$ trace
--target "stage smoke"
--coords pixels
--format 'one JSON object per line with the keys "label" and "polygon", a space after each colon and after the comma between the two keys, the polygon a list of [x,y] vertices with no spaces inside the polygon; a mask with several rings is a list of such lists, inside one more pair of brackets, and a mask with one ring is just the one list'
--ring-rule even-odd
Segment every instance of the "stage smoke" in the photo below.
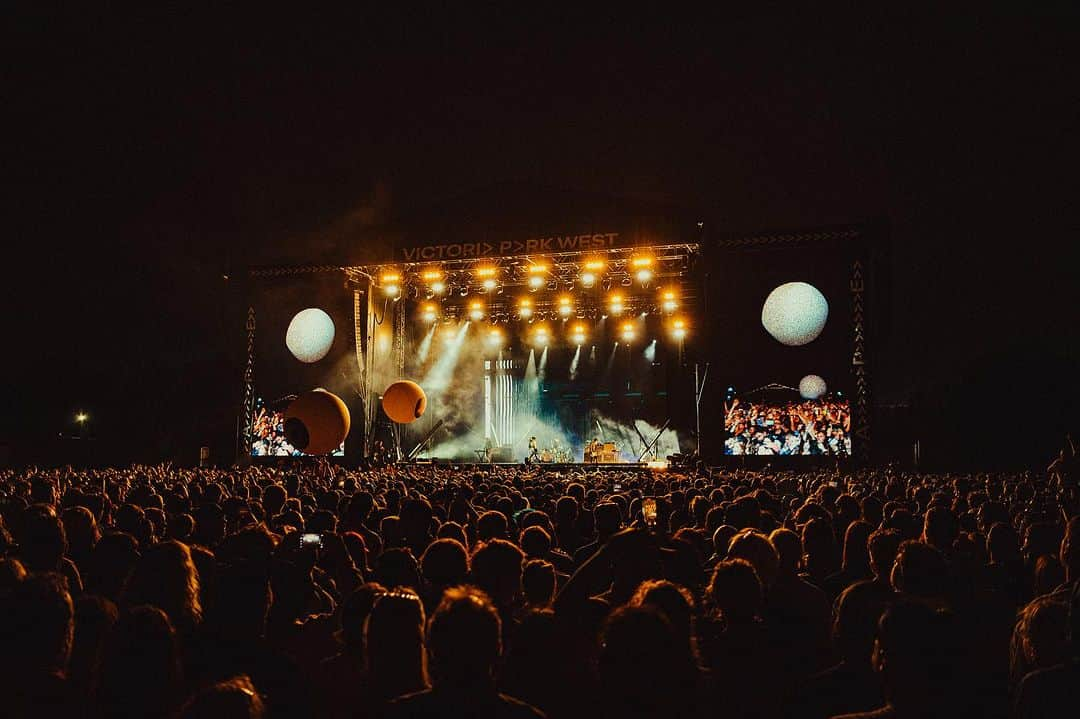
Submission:
{"label": "stage smoke", "polygon": [[432,325],[426,333],[419,347],[417,354],[417,365],[421,366],[426,362],[430,352],[432,343],[436,329],[436,325]]}
{"label": "stage smoke", "polygon": [[[652,441],[661,428],[639,419],[630,424],[608,417],[594,411],[592,415],[592,425],[599,424],[602,429],[602,441],[615,442],[620,452],[620,458],[624,461],[636,461],[644,446],[638,435],[638,431],[648,441]],[[650,459],[654,451],[658,458],[663,459],[680,451],[680,445],[676,432],[669,428],[663,433],[646,459]]]}
{"label": "stage smoke", "polygon": [[595,367],[597,363],[597,350],[596,345],[592,345],[589,356],[589,362],[590,366]]}
{"label": "stage smoke", "polygon": [[470,322],[466,321],[459,328],[435,363],[420,384],[424,387],[430,396],[439,397],[446,392],[454,378],[455,370],[469,328]]}

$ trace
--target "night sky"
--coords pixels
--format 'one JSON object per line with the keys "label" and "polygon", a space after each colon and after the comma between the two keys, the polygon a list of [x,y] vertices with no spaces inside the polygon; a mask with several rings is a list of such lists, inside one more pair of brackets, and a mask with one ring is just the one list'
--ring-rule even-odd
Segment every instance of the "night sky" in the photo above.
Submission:
{"label": "night sky", "polygon": [[7,16],[5,177],[6,181],[4,407],[0,438],[15,455],[73,427],[75,410],[92,413],[92,432],[114,458],[195,460],[200,443],[222,458],[232,445],[244,346],[241,270],[245,265],[316,261],[352,253],[356,228],[511,181],[618,195],[692,208],[719,232],[736,232],[880,221],[891,227],[890,303],[881,319],[874,399],[915,427],[926,457],[959,466],[1041,464],[1069,426],[1077,428],[1080,323],[1072,248],[1077,238],[1078,23],[1075,9],[1024,8],[1023,15],[984,9],[920,14],[902,7],[860,8],[849,14],[752,9],[666,17],[553,11],[525,16],[517,5],[491,6],[484,13],[379,11],[313,18],[240,12],[136,14],[18,9]]}

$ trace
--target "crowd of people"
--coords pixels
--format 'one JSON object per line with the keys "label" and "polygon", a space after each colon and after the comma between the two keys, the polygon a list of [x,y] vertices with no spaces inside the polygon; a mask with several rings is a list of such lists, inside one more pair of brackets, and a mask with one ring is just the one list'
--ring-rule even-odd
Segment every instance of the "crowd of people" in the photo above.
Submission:
{"label": "crowd of people", "polygon": [[104,470],[26,468],[0,471],[0,715],[11,717],[164,717],[236,719],[326,717],[807,717],[1062,716],[1069,712],[1080,644],[1080,510],[1072,445],[1047,470],[1012,474],[931,475],[881,468],[818,468],[800,472],[707,468],[667,471],[582,469],[556,475],[539,466],[457,468],[413,465],[349,471],[326,463],[191,469],[163,465]]}
{"label": "crowd of people", "polygon": [[847,457],[852,456],[851,428],[851,414],[849,401],[825,396],[824,398],[779,404],[743,402],[737,397],[725,404],[725,430],[727,434],[723,451],[728,455],[805,455]]}

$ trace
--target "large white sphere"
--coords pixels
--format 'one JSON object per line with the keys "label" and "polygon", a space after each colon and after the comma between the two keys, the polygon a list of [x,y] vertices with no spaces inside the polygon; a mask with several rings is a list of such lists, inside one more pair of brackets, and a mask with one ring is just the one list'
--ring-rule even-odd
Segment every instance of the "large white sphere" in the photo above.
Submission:
{"label": "large white sphere", "polygon": [[335,334],[334,323],[327,313],[317,308],[307,308],[296,314],[289,324],[286,335],[286,344],[291,353],[300,361],[306,363],[314,363],[325,357],[331,348]]}
{"label": "large white sphere", "polygon": [[763,307],[761,320],[764,327],[777,341],[789,346],[798,346],[807,344],[817,338],[824,328],[828,315],[828,302],[822,293],[812,285],[802,282],[789,282],[774,289],[768,296]]}
{"label": "large white sphere", "polygon": [[806,399],[816,399],[824,395],[827,390],[826,382],[818,375],[811,374],[804,377],[800,380],[799,387],[799,391],[801,396]]}

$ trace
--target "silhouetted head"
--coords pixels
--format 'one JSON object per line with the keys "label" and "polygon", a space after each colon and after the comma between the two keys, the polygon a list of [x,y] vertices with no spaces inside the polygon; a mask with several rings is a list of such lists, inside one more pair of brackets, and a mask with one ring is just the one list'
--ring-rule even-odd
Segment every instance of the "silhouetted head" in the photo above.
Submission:
{"label": "silhouetted head", "polygon": [[878,621],[886,605],[879,589],[873,582],[867,580],[854,583],[845,589],[837,600],[833,630],[834,641],[844,659],[859,667],[869,668]]}
{"label": "silhouetted head", "polygon": [[467,581],[469,569],[468,555],[463,545],[455,539],[443,538],[430,544],[420,559],[420,571],[425,583],[434,588],[442,588],[462,583]]}
{"label": "silhouetted head", "polygon": [[474,552],[471,559],[471,565],[473,580],[499,607],[511,607],[521,592],[521,578],[524,555],[519,548],[506,540],[494,539],[479,546]]}
{"label": "silhouetted head", "polygon": [[238,676],[226,681],[216,683],[199,691],[184,706],[179,715],[180,719],[262,719],[266,715],[264,702],[247,676]]}
{"label": "silhouetted head", "polygon": [[364,641],[366,664],[373,686],[384,699],[391,699],[402,694],[419,691],[427,687],[427,667],[424,640],[425,615],[423,605],[415,591],[403,586],[390,591],[376,594],[374,604],[365,622]]}
{"label": "silhouetted head", "polygon": [[749,561],[738,558],[732,558],[719,562],[715,568],[707,592],[709,599],[726,621],[738,623],[751,622],[762,614],[764,602],[764,594],[763,587],[755,568]]}
{"label": "silhouetted head", "polygon": [[755,530],[743,530],[736,534],[730,542],[727,555],[729,559],[744,559],[752,565],[761,583],[763,591],[767,592],[777,578],[779,570],[779,556],[767,536]]}
{"label": "silhouetted head", "polygon": [[501,623],[497,609],[485,593],[475,587],[459,586],[447,590],[429,622],[427,632],[429,654],[434,683],[449,689],[491,682],[494,667],[502,651],[501,636]]}
{"label": "silhouetted head", "polygon": [[908,540],[901,543],[891,574],[890,580],[894,590],[915,597],[930,599],[943,599],[948,592],[948,574],[946,562],[940,551],[930,545],[912,540]]}
{"label": "silhouetted head", "polygon": [[875,576],[884,580],[888,580],[902,540],[902,536],[898,529],[878,529],[871,533],[868,542],[868,550],[871,568]]}
{"label": "silhouetted head", "polygon": [[556,577],[553,565],[545,560],[533,559],[525,563],[522,575],[522,586],[526,602],[530,607],[545,608],[549,607],[554,597],[556,582]]}
{"label": "silhouetted head", "polygon": [[202,621],[202,611],[199,576],[188,545],[174,540],[168,540],[145,548],[134,569],[124,596],[124,605],[130,607],[149,604],[164,610],[177,630],[183,632],[190,631]]}

